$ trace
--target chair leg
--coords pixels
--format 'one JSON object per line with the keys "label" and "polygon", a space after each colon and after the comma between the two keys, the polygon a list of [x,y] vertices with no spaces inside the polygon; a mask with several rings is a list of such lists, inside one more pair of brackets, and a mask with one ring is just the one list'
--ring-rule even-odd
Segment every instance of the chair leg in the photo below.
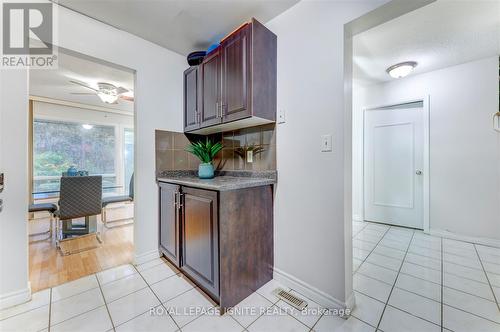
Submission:
{"label": "chair leg", "polygon": [[102,210],[101,216],[101,220],[104,226],[106,227],[107,218],[106,213],[107,210],[105,206]]}
{"label": "chair leg", "polygon": [[55,233],[56,231],[55,238],[56,248],[59,249],[60,249],[60,241],[59,237],[60,233],[60,219],[56,217],[55,220]]}
{"label": "chair leg", "polygon": [[45,241],[49,239],[52,239],[52,213],[49,222],[49,228],[47,231],[29,234],[29,237],[39,236],[47,234],[49,235],[45,238],[37,240],[30,240],[29,243],[35,243]]}
{"label": "chair leg", "polygon": [[[131,218],[124,218],[113,220],[108,222],[107,219],[107,208],[103,208],[101,216],[102,221],[104,228],[108,229],[125,226],[133,223],[133,217]],[[132,221],[128,223],[124,223],[117,225],[112,226],[112,224],[113,224],[117,222],[127,221],[128,220],[132,220]],[[126,203],[124,204],[128,204],[130,203]],[[103,217],[104,215],[104,219]]]}

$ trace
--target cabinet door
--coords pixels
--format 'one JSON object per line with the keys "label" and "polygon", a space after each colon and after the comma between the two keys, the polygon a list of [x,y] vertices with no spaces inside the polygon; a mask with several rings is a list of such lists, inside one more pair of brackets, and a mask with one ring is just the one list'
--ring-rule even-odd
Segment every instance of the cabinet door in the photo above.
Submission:
{"label": "cabinet door", "polygon": [[179,209],[176,203],[176,197],[180,197],[179,192],[180,186],[166,183],[160,183],[160,214],[159,237],[160,251],[173,263],[177,266],[180,266],[180,228],[179,230],[180,222],[180,216]]}
{"label": "cabinet door", "polygon": [[217,192],[213,191],[183,187],[183,202],[184,208],[182,228],[182,263],[181,268],[187,274],[201,287],[215,298],[219,298],[219,265],[218,242],[218,205]]}
{"label": "cabinet door", "polygon": [[220,114],[221,108],[221,59],[219,50],[216,50],[207,57],[201,65],[201,71],[202,93],[201,98],[202,110],[200,127],[204,127],[221,123],[222,119]]}
{"label": "cabinet door", "polygon": [[250,72],[250,57],[251,25],[247,25],[241,29],[222,43],[222,85],[223,107],[223,122],[237,120],[251,116],[250,93],[250,81],[251,77]]}
{"label": "cabinet door", "polygon": [[184,72],[184,131],[188,131],[193,130],[199,128],[198,105],[198,90],[199,82],[198,67],[191,67]]}

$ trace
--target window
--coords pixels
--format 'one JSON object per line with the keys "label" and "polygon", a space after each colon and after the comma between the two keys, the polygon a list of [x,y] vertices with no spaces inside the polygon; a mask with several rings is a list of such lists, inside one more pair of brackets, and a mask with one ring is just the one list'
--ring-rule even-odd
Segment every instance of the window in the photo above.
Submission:
{"label": "window", "polygon": [[59,190],[60,180],[62,173],[67,171],[69,167],[74,166],[79,170],[88,172],[92,175],[103,175],[103,188],[116,186],[117,180],[115,166],[116,153],[115,146],[116,142],[115,127],[98,125],[89,126],[71,122],[64,122],[35,119],[33,130],[34,139],[33,146],[33,157],[34,171],[33,188],[35,193],[49,193]]}
{"label": "window", "polygon": [[125,193],[129,194],[129,190],[130,180],[132,175],[134,171],[134,130],[130,128],[125,128],[124,131],[124,159],[123,157],[124,163],[124,179]]}

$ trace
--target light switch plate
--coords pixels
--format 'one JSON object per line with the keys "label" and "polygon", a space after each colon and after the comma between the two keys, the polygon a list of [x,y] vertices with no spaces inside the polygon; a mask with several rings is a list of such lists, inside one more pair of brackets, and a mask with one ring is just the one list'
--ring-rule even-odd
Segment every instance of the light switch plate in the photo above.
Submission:
{"label": "light switch plate", "polygon": [[281,124],[286,122],[285,114],[285,110],[283,109],[279,109],[278,114],[278,123]]}
{"label": "light switch plate", "polygon": [[324,152],[331,152],[332,150],[332,134],[322,135],[321,146],[321,151]]}

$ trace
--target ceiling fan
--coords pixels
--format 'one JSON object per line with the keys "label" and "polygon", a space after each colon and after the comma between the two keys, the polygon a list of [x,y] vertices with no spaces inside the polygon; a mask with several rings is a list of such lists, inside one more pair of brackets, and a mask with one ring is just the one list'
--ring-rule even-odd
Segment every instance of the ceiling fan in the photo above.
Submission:
{"label": "ceiling fan", "polygon": [[92,93],[70,93],[76,95],[96,95],[100,98],[102,102],[110,104],[116,104],[119,98],[120,99],[133,102],[134,98],[132,94],[132,91],[122,87],[118,87],[114,85],[109,83],[101,82],[97,83],[98,88],[97,89],[85,83],[77,81],[70,80],[71,83],[84,87],[93,91]]}

